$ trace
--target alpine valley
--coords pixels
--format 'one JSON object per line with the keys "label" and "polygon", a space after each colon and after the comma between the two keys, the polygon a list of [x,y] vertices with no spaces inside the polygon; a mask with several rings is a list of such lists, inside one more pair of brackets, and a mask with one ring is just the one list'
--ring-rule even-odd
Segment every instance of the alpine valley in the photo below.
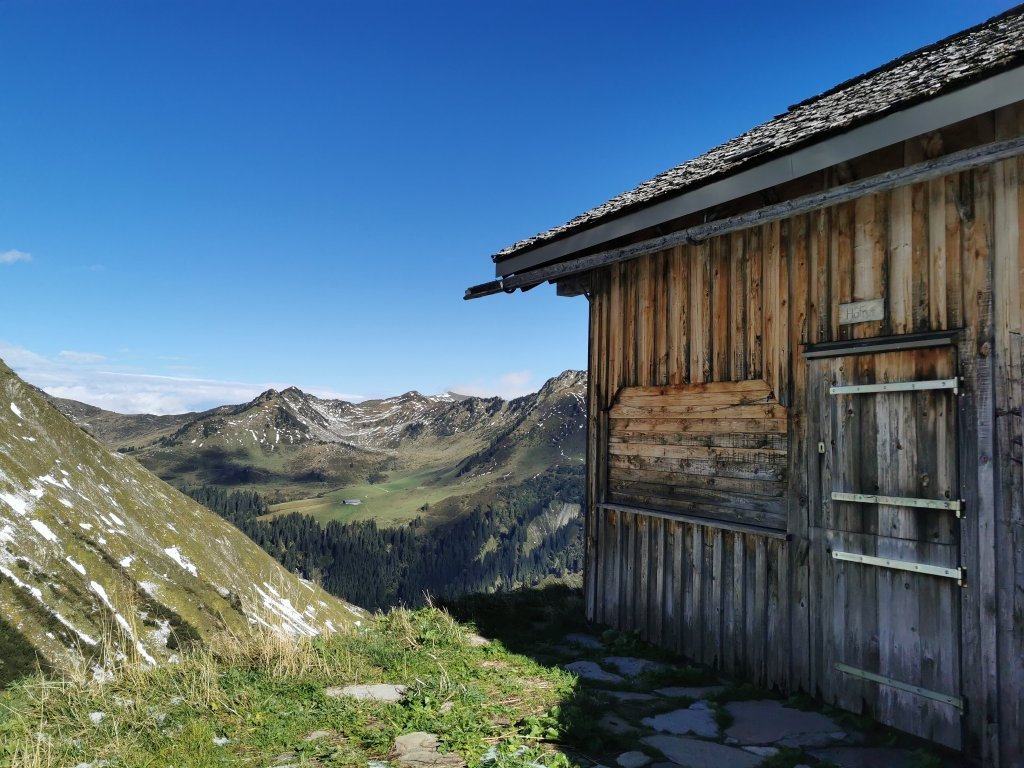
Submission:
{"label": "alpine valley", "polygon": [[186,644],[205,641],[212,633],[243,632],[253,624],[291,635],[312,635],[346,628],[366,618],[365,612],[325,594],[319,587],[288,572],[234,527],[153,475],[136,461],[108,449],[81,430],[50,404],[43,394],[21,380],[0,361],[0,651],[0,686],[39,663],[48,668],[90,670],[98,676],[125,657],[151,663],[170,659]]}
{"label": "alpine valley", "polygon": [[395,397],[356,403],[321,399],[294,388],[266,391],[247,404],[223,406],[201,413],[166,416],[116,414],[74,401],[51,399],[55,405],[89,433],[203,503],[239,527],[290,570],[319,583],[333,593],[367,608],[421,603],[427,594],[445,596],[504,589],[574,576],[583,568],[580,536],[585,450],[585,373],[568,370],[545,383],[538,392],[511,400],[411,392]]}

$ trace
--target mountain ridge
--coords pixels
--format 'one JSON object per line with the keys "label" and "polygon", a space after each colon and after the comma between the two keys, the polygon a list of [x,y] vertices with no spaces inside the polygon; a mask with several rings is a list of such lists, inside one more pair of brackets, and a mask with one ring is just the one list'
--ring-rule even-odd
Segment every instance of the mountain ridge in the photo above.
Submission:
{"label": "mountain ridge", "polygon": [[[549,379],[537,392],[508,400],[451,394],[423,395],[413,390],[391,397],[355,402],[319,398],[293,387],[266,390],[247,402],[194,413],[159,417],[117,414],[62,399],[54,403],[96,437],[136,459],[175,486],[209,485],[257,490],[278,504],[310,500],[299,509],[315,508],[321,519],[367,519],[376,513],[383,520],[410,520],[422,505],[529,478],[554,467],[582,464],[585,454],[585,372],[569,370]],[[345,509],[341,495],[369,503],[362,510]]]}

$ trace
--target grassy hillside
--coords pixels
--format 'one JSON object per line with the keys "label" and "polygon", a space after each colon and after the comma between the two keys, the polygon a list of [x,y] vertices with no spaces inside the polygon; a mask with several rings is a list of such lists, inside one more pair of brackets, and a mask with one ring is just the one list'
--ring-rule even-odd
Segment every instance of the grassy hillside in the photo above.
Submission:
{"label": "grassy hillside", "polygon": [[37,391],[0,362],[0,617],[0,682],[8,680],[37,658],[62,669],[94,667],[96,675],[127,657],[153,663],[179,655],[182,646],[224,631],[242,632],[255,623],[300,636],[345,629],[365,617],[361,611],[294,577],[238,530],[154,476],[132,459],[109,451],[68,420]]}
{"label": "grassy hillside", "polygon": [[[226,638],[209,648],[185,653],[179,664],[157,667],[125,666],[107,680],[67,679],[59,683],[29,677],[0,697],[0,766],[41,768],[51,766],[249,766],[296,765],[356,768],[387,759],[397,736],[422,730],[440,735],[440,750],[456,765],[525,766],[540,764],[553,768],[572,765],[557,744],[560,733],[559,704],[573,695],[574,677],[507,651],[499,644],[484,644],[440,610],[429,608],[413,613],[400,609],[379,618],[370,630],[318,640],[287,641],[258,633]],[[330,695],[341,685],[395,683],[407,687],[401,703],[382,703]]]}

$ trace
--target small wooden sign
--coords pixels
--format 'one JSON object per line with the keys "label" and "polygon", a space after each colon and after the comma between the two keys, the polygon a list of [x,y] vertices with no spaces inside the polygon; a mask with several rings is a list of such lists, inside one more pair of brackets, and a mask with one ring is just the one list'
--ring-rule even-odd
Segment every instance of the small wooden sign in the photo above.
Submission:
{"label": "small wooden sign", "polygon": [[884,320],[885,314],[884,298],[843,304],[839,308],[839,325],[845,325],[873,321],[879,321]]}

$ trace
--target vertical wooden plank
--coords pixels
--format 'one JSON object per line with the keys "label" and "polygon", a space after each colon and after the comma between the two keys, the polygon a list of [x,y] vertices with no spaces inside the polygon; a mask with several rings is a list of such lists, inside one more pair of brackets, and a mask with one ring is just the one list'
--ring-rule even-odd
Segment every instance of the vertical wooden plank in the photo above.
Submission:
{"label": "vertical wooden plank", "polygon": [[852,325],[839,326],[839,305],[852,302],[854,293],[854,278],[855,226],[856,204],[851,202],[840,205],[835,208],[835,222],[831,243],[832,281],[830,293],[833,298],[830,317],[834,339],[852,339]]}
{"label": "vertical wooden plank", "polygon": [[594,367],[595,361],[604,359],[598,346],[601,335],[600,320],[602,299],[599,284],[600,277],[594,277],[589,305],[588,342],[587,417],[587,454],[584,511],[585,548],[584,553],[584,589],[585,611],[588,621],[596,621],[597,586],[602,563],[598,557],[599,545],[599,522],[596,508],[597,498],[597,465],[598,461],[597,438],[597,415],[601,410],[597,402],[600,377]]}
{"label": "vertical wooden plank", "polygon": [[682,246],[678,246],[671,252],[669,272],[669,287],[670,321],[669,328],[670,382],[674,386],[690,382],[690,334],[689,313],[690,297],[689,274],[690,252]]}
{"label": "vertical wooden plank", "polygon": [[913,303],[912,266],[912,246],[911,242],[912,222],[911,212],[912,200],[911,189],[908,185],[893,190],[890,197],[889,256],[889,270],[887,314],[889,332],[893,334],[907,334],[913,329],[912,308]]}
{"label": "vertical wooden plank", "polygon": [[653,295],[652,272],[657,254],[649,254],[635,261],[632,272],[635,276],[636,346],[636,376],[633,383],[640,386],[649,386],[655,382],[655,327],[653,311]]}
{"label": "vertical wooden plank", "polygon": [[654,520],[645,515],[637,514],[634,518],[638,533],[637,548],[634,552],[634,557],[638,558],[636,587],[637,595],[634,617],[634,627],[640,629],[641,637],[650,640],[650,583],[652,578],[651,545],[651,530]]}
{"label": "vertical wooden plank", "polygon": [[697,525],[681,524],[684,528],[687,563],[687,573],[685,581],[685,593],[683,623],[683,652],[693,659],[704,659],[703,644],[703,581],[704,576],[703,557],[704,553],[703,528]]}
{"label": "vertical wooden plank", "polygon": [[946,298],[946,309],[947,313],[946,328],[959,328],[965,325],[963,309],[964,291],[962,272],[963,268],[963,240],[961,210],[961,181],[959,175],[955,174],[944,178],[945,206]]}
{"label": "vertical wooden plank", "polygon": [[767,652],[768,606],[768,589],[767,541],[764,537],[750,536],[746,538],[753,540],[754,550],[754,590],[753,594],[754,610],[754,622],[748,630],[748,642],[751,647],[752,660],[750,665],[754,673],[754,678],[758,685],[765,686],[767,679],[767,665],[769,656]]}
{"label": "vertical wooden plank", "polygon": [[751,629],[746,620],[746,572],[747,558],[742,534],[736,534],[731,542],[732,566],[731,581],[728,585],[731,589],[731,604],[725,618],[726,629],[725,638],[727,645],[726,659],[730,662],[729,666],[734,670],[742,671],[747,668],[748,660],[749,637]]}
{"label": "vertical wooden plank", "polygon": [[708,244],[706,242],[692,248],[690,304],[690,366],[691,382],[707,382],[712,380],[711,319],[711,257]]}
{"label": "vertical wooden plank", "polygon": [[928,324],[931,330],[943,330],[948,328],[947,283],[946,192],[946,181],[940,178],[927,182],[928,198],[928,213],[927,217],[929,307]]}
{"label": "vertical wooden plank", "polygon": [[[1019,498],[1015,499],[1021,456],[1015,459],[1012,445],[1019,436],[1021,408],[1019,397],[1019,341],[1022,324],[1020,282],[1024,260],[1019,229],[1022,204],[1019,160],[1015,158],[995,164],[993,168],[993,269],[995,364],[995,429],[998,457],[995,467],[995,552],[998,609],[997,660],[999,684],[1000,748],[1003,759],[1016,754],[1024,762],[1024,723],[1020,719],[1024,694],[1024,641],[1021,620],[1024,615],[1015,613],[1018,586],[1024,578],[1013,570],[1020,557],[1014,550],[1015,539],[1019,541],[1022,519]],[[1024,117],[1011,108],[999,112],[996,125],[997,137],[1019,136],[1024,130]]]}
{"label": "vertical wooden plank", "polygon": [[[783,220],[779,224],[779,252],[780,256],[779,271],[776,354],[775,367],[775,380],[771,383],[780,403],[788,407],[793,405],[791,341],[790,335],[792,302],[790,295],[790,259],[795,246],[802,250],[804,267],[806,264],[806,216],[799,216],[792,219]],[[802,286],[802,305],[800,310],[806,318],[806,281]]]}
{"label": "vertical wooden plank", "polygon": [[806,683],[793,683],[790,676],[790,650],[803,655],[805,666],[809,657],[809,638],[801,635],[797,628],[791,633],[789,619],[791,602],[789,598],[790,546],[783,542],[769,541],[770,552],[768,559],[767,633],[766,644],[768,675],[766,686],[783,690],[794,690],[802,686],[807,691]]}
{"label": "vertical wooden plank", "polygon": [[671,259],[671,251],[657,253],[654,263],[654,270],[652,274],[652,280],[654,295],[654,307],[653,314],[654,318],[655,356],[655,374],[653,384],[663,386],[668,384],[670,379],[670,370],[668,332],[671,315],[671,305],[669,297],[668,272]]}
{"label": "vertical wooden plank", "polygon": [[631,631],[637,628],[636,622],[637,604],[637,587],[639,576],[637,569],[637,552],[639,535],[638,524],[638,515],[630,513],[624,513],[621,517],[625,525],[624,568],[624,575],[621,587],[621,598],[620,611],[622,628],[627,631]]}
{"label": "vertical wooden plank", "polygon": [[625,385],[623,372],[624,336],[624,316],[622,276],[625,265],[617,264],[609,267],[609,285],[608,289],[609,303],[608,345],[607,349],[608,361],[608,400],[605,404],[606,408],[619,389]]}
{"label": "vertical wooden plank", "polygon": [[[789,455],[789,487],[787,495],[787,525],[795,549],[807,551],[810,487],[809,446],[820,438],[816,433],[809,433],[807,414],[807,366],[799,353],[800,346],[810,342],[812,331],[809,323],[812,283],[827,282],[822,276],[812,276],[809,239],[813,238],[816,247],[823,246],[824,234],[814,223],[815,216],[806,215],[793,218],[790,225],[787,289],[784,293],[789,296],[787,358],[790,381],[788,400],[790,404],[788,433]],[[809,641],[809,575],[804,558],[802,566],[794,570],[794,582],[785,595],[793,609],[787,634],[794,646],[804,649]],[[808,662],[808,653],[801,653],[799,659],[794,658],[802,676]],[[767,621],[767,607],[762,603],[757,609]]]}
{"label": "vertical wooden plank", "polygon": [[704,634],[704,662],[717,668],[721,663],[722,657],[721,631],[722,627],[723,557],[722,529],[709,529],[705,530],[704,567],[708,569],[711,578],[704,580],[705,617]]}
{"label": "vertical wooden plank", "polygon": [[752,227],[746,231],[746,248],[748,285],[747,292],[747,316],[746,320],[747,332],[746,350],[748,355],[747,372],[747,379],[759,379],[763,378],[764,359],[763,336],[764,325],[763,320],[763,260],[762,227]]}
{"label": "vertical wooden plank", "polygon": [[712,381],[729,381],[731,373],[730,338],[731,334],[730,313],[730,272],[729,261],[730,257],[729,236],[713,238],[711,246],[712,262],[712,350],[713,362]]}
{"label": "vertical wooden plank", "polygon": [[778,396],[778,372],[781,301],[780,286],[781,259],[780,248],[780,229],[778,221],[762,226],[764,255],[763,264],[764,275],[763,280],[763,329],[764,363],[763,376]]}
{"label": "vertical wooden plank", "polygon": [[810,302],[808,320],[809,333],[807,340],[812,343],[820,343],[832,340],[830,289],[831,285],[830,252],[830,223],[831,209],[826,208],[811,214],[809,250],[810,276]]}
{"label": "vertical wooden plank", "polygon": [[666,581],[666,570],[669,566],[665,559],[666,551],[666,540],[665,535],[666,521],[656,517],[652,522],[653,529],[652,534],[652,566],[653,570],[652,583],[652,591],[649,608],[650,622],[650,634],[654,642],[663,646],[665,642],[664,625],[664,593]]}
{"label": "vertical wooden plank", "polygon": [[623,561],[625,538],[625,531],[622,514],[616,511],[608,511],[607,516],[609,527],[608,546],[607,550],[612,566],[609,572],[610,579],[606,585],[605,594],[606,607],[605,612],[605,621],[615,627],[622,628],[621,601],[620,597],[624,575]]}
{"label": "vertical wooden plank", "polygon": [[671,618],[672,646],[678,653],[683,651],[683,634],[681,626],[683,618],[683,611],[685,588],[683,583],[685,572],[685,543],[683,525],[678,522],[673,522],[671,527],[672,537],[672,588],[666,590],[666,601],[670,608],[666,613],[666,622]]}
{"label": "vertical wooden plank", "polygon": [[729,281],[730,286],[729,311],[731,322],[731,329],[729,336],[731,350],[731,367],[730,380],[739,381],[747,378],[748,353],[747,348],[747,312],[748,300],[746,292],[748,283],[747,270],[746,240],[743,232],[732,233],[730,238],[731,250],[729,261],[730,272]]}
{"label": "vertical wooden plank", "polygon": [[624,330],[624,350],[623,359],[625,371],[625,385],[630,386],[637,386],[640,382],[641,373],[638,366],[640,358],[639,348],[641,343],[638,324],[641,312],[639,291],[640,271],[635,265],[627,262],[624,266],[623,280],[624,290],[624,312],[626,324]]}
{"label": "vertical wooden plank", "polygon": [[994,409],[992,255],[989,246],[991,231],[991,169],[982,168],[961,174],[957,200],[963,238],[962,258],[963,310],[966,339],[960,349],[966,396],[960,399],[960,472],[965,498],[975,500],[975,515],[968,515],[961,525],[961,552],[970,577],[962,594],[963,633],[964,695],[971,703],[965,714],[968,724],[968,748],[985,762],[994,764],[999,758],[998,711],[997,610],[995,545]]}
{"label": "vertical wooden plank", "polygon": [[929,188],[927,182],[911,186],[911,251],[912,255],[911,272],[912,281],[911,294],[912,298],[911,327],[914,332],[930,331],[931,276],[930,231],[928,216],[930,211],[929,200]]}

